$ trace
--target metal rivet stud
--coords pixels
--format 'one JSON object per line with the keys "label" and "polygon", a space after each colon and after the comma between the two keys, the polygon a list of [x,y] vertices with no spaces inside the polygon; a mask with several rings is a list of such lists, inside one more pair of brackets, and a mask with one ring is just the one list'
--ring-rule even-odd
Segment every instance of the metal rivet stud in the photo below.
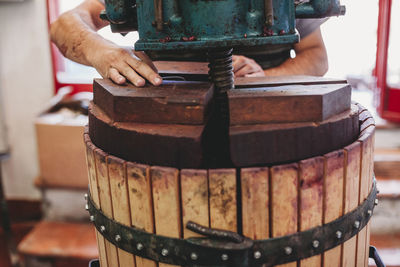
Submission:
{"label": "metal rivet stud", "polygon": [[337,231],[336,234],[336,236],[339,240],[342,236],[342,232],[341,231]]}
{"label": "metal rivet stud", "polygon": [[87,202],[88,198],[88,194],[84,194],[84,198]]}
{"label": "metal rivet stud", "polygon": [[118,242],[120,242],[122,238],[121,237],[120,235],[116,235],[115,237],[115,241]]}
{"label": "metal rivet stud", "polygon": [[198,259],[198,255],[197,254],[193,252],[192,254],[191,252],[190,258],[193,260],[197,260]]}
{"label": "metal rivet stud", "polygon": [[359,222],[358,220],[354,222],[354,226],[357,230],[360,226],[360,220]]}
{"label": "metal rivet stud", "polygon": [[169,253],[169,251],[168,250],[164,248],[164,250],[163,248],[161,252],[162,256],[166,257]]}
{"label": "metal rivet stud", "polygon": [[372,210],[368,210],[367,212],[368,216],[371,216],[372,214]]}
{"label": "metal rivet stud", "polygon": [[255,251],[254,254],[254,258],[256,259],[260,259],[261,257],[262,256],[260,251]]}
{"label": "metal rivet stud", "polygon": [[106,230],[105,226],[101,225],[100,228],[100,232],[104,233]]}
{"label": "metal rivet stud", "polygon": [[292,248],[290,247],[286,247],[284,248],[285,252],[286,255],[290,255],[292,252]]}
{"label": "metal rivet stud", "polygon": [[222,254],[221,257],[222,260],[225,261],[229,259],[227,258],[229,258],[227,254]]}
{"label": "metal rivet stud", "polygon": [[95,220],[95,218],[92,214],[89,218],[91,222],[94,222]]}
{"label": "metal rivet stud", "polygon": [[380,200],[376,199],[375,198],[374,205],[378,205],[379,201]]}
{"label": "metal rivet stud", "polygon": [[89,211],[87,210],[89,210],[89,205],[87,203],[85,206],[85,210]]}
{"label": "metal rivet stud", "polygon": [[138,243],[136,247],[138,251],[139,249],[139,251],[142,250],[144,248],[143,244],[139,243]]}
{"label": "metal rivet stud", "polygon": [[319,246],[319,241],[318,240],[314,240],[312,243],[312,244],[314,248],[318,248]]}

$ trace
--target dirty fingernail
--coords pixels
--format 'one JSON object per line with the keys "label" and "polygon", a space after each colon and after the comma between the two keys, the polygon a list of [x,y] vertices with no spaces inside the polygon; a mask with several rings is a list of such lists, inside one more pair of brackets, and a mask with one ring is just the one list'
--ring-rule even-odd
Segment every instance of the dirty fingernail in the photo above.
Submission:
{"label": "dirty fingernail", "polygon": [[156,77],[154,80],[154,83],[157,84],[161,84],[162,80],[160,77]]}

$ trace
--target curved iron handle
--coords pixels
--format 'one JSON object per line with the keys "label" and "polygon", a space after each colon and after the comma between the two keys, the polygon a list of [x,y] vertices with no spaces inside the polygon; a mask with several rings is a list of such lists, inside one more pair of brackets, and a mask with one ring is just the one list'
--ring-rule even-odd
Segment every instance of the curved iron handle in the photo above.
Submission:
{"label": "curved iron handle", "polygon": [[369,258],[372,258],[374,260],[377,267],[386,267],[384,263],[382,261],[377,250],[374,246],[370,246],[369,249]]}

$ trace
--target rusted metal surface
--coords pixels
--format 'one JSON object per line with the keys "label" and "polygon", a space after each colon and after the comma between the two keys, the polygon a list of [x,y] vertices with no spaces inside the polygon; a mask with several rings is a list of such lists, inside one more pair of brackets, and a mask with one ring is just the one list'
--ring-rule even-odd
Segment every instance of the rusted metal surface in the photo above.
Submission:
{"label": "rusted metal surface", "polygon": [[112,121],[121,122],[140,122],[151,123],[174,124],[204,124],[212,106],[213,87],[211,83],[183,82],[171,82],[159,87],[148,85],[143,88],[136,87],[130,83],[122,86],[114,84],[111,80],[105,79],[94,79],[94,103],[98,106],[109,116]]}

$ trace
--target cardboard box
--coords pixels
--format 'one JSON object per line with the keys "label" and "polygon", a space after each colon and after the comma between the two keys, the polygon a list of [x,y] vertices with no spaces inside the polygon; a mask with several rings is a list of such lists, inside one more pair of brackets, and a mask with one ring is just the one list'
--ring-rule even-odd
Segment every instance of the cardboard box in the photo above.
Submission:
{"label": "cardboard box", "polygon": [[38,117],[35,123],[40,171],[40,175],[36,183],[39,187],[72,188],[79,188],[88,189],[88,179],[85,149],[83,138],[84,128],[87,123],[87,116],[79,114],[77,115],[70,111],[62,110],[56,113],[44,114]]}

